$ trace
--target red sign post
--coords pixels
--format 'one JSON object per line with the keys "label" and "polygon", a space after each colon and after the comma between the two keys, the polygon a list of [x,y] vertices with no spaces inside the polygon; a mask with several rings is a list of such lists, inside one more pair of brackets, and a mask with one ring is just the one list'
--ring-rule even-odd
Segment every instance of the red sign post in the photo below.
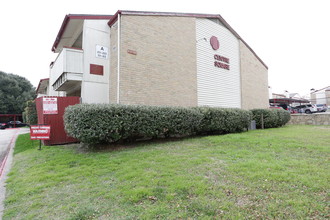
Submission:
{"label": "red sign post", "polygon": [[33,140],[40,140],[39,149],[40,151],[41,149],[41,140],[49,140],[50,138],[50,125],[31,125],[30,128],[30,139]]}

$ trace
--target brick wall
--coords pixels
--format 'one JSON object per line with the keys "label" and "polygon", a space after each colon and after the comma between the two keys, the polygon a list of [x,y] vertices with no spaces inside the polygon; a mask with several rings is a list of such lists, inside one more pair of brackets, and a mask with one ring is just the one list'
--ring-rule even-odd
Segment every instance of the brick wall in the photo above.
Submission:
{"label": "brick wall", "polygon": [[117,103],[117,76],[118,48],[118,22],[111,27],[110,34],[110,49],[109,47],[110,53],[110,80],[109,85],[110,83],[109,89],[110,94],[109,95],[110,103]]}
{"label": "brick wall", "polygon": [[[121,15],[120,40],[120,104],[127,104],[163,105],[176,106],[197,106],[197,77],[196,54],[196,25],[195,18],[189,17],[150,16],[137,15]],[[239,41],[240,53],[241,89],[242,109],[263,108],[268,108],[268,70],[246,46],[245,44]],[[110,44],[110,103],[117,103],[117,63],[118,47],[117,42],[118,22],[111,27]]]}
{"label": "brick wall", "polygon": [[268,70],[255,56],[246,46],[241,40],[240,43],[240,57],[241,79],[241,85],[242,107],[243,109],[264,108],[269,108],[268,85]]}
{"label": "brick wall", "polygon": [[[123,15],[121,21],[121,38],[120,93],[120,104],[127,104],[165,105],[174,106],[197,106],[197,101],[196,47],[195,36],[195,18],[183,17],[149,16],[143,16]],[[112,68],[111,86],[110,93],[116,93],[113,89],[116,83],[112,82],[117,79],[113,75],[116,68]],[[115,34],[115,30],[111,30],[111,42],[114,41]],[[116,59],[113,55],[111,59],[115,66]]]}

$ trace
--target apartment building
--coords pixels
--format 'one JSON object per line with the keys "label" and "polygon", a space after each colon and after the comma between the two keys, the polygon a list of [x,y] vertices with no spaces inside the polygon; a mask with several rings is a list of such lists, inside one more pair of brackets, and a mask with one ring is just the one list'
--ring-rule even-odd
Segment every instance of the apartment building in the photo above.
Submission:
{"label": "apartment building", "polygon": [[268,67],[249,46],[220,15],[153,12],[119,11],[113,15],[66,15],[51,50],[58,54],[56,60],[51,63],[49,79],[40,81],[39,87],[49,96],[80,96],[82,103],[108,103],[178,106],[207,106],[250,109],[255,108],[268,108],[269,104],[268,95]]}
{"label": "apartment building", "polygon": [[316,89],[311,89],[310,95],[311,97],[311,103],[314,104],[327,104],[325,105],[330,106],[330,86],[328,86],[321,89],[315,90]]}

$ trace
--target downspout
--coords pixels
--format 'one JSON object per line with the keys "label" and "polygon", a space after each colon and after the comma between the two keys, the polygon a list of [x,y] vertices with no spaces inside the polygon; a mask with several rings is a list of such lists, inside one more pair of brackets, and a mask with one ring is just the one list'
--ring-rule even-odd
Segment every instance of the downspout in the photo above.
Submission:
{"label": "downspout", "polygon": [[120,102],[120,25],[121,27],[120,18],[120,13],[118,13],[118,25],[117,42],[117,48],[118,46],[117,52],[118,50],[117,59],[117,104],[121,103]]}
{"label": "downspout", "polygon": [[243,88],[242,84],[243,86],[242,77],[242,57],[241,46],[242,42],[238,39],[238,45],[239,61],[238,59],[239,63],[239,76],[240,80],[239,78],[240,95],[240,107],[238,108],[242,109],[246,109],[250,108],[245,105],[243,105],[244,103],[243,98],[244,100],[243,95]]}

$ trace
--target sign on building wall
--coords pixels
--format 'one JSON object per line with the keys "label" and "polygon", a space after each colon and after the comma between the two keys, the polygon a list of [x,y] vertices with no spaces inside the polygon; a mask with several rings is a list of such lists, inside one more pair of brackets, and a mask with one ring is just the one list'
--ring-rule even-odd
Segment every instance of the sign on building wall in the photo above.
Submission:
{"label": "sign on building wall", "polygon": [[108,59],[108,48],[100,45],[96,45],[96,56],[97,58]]}
{"label": "sign on building wall", "polygon": [[[214,62],[214,66],[220,68],[230,70],[230,59],[226,57],[222,56],[218,54],[215,54],[214,57],[215,61]],[[216,36],[212,36],[210,39],[210,44],[214,51],[216,51],[220,48],[220,44],[219,41]]]}
{"label": "sign on building wall", "polygon": [[230,108],[241,108],[240,70],[239,51],[239,43],[237,38],[226,28],[208,19],[200,18],[196,20],[196,37],[197,67],[197,85],[198,105],[201,106],[223,107]]}
{"label": "sign on building wall", "polygon": [[43,98],[43,114],[58,114],[58,111],[57,98]]}

